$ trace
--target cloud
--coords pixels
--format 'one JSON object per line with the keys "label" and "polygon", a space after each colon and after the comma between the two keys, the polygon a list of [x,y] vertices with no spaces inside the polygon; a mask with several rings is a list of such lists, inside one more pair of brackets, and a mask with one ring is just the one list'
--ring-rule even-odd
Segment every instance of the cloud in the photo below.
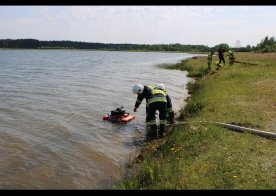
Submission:
{"label": "cloud", "polygon": [[275,6],[18,6],[5,6],[0,8],[0,25],[6,27],[0,30],[0,38],[23,38],[30,37],[43,40],[65,40],[95,42],[112,43],[165,44],[172,43],[212,45],[222,43],[234,43],[238,40],[245,44],[255,44],[260,41],[259,37],[268,34],[275,32],[274,21],[276,11]]}

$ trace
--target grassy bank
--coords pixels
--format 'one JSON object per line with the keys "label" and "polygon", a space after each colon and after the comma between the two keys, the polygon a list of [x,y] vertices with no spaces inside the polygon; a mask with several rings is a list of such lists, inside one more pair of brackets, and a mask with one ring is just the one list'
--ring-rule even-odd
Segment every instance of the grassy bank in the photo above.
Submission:
{"label": "grassy bank", "polygon": [[152,149],[151,154],[139,163],[136,170],[130,174],[119,184],[114,187],[118,189],[276,189],[276,141],[248,133],[242,133],[231,131],[215,124],[194,122],[203,120],[229,123],[276,133],[276,53],[272,54],[239,53],[236,57],[240,63],[236,63],[232,66],[228,66],[228,58],[225,65],[217,71],[214,63],[218,57],[213,57],[213,66],[211,71],[207,71],[207,57],[199,57],[187,60],[169,68],[172,69],[189,70],[189,76],[197,78],[196,82],[187,85],[192,96],[181,113],[179,120],[188,123],[174,126],[170,135],[165,138],[165,144],[156,148],[153,143],[149,144],[148,149]]}

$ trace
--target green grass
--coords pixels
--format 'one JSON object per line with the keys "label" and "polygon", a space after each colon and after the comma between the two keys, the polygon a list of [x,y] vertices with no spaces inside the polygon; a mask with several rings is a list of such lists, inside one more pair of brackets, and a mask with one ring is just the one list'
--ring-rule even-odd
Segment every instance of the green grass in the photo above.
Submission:
{"label": "green grass", "polygon": [[[181,113],[183,119],[187,118],[191,112],[190,106],[196,107],[196,110],[201,109],[201,111],[197,116],[193,116],[193,120],[208,120],[239,124],[242,125],[250,125],[253,127],[269,131],[276,132],[275,126],[271,125],[276,122],[276,55],[270,55],[270,61],[266,58],[259,57],[259,65],[234,64],[231,68],[227,65],[220,70],[216,71],[213,70],[194,84],[190,85],[188,89],[195,88],[192,92],[194,96],[185,109]],[[248,62],[253,58],[251,54],[240,54],[241,58]],[[264,56],[269,57],[269,54]],[[259,56],[261,54],[255,54]],[[194,85],[195,87],[190,87]]]}
{"label": "green grass", "polygon": [[[229,68],[227,57],[225,66],[218,70],[213,66],[211,71],[207,72],[207,57],[199,57],[195,59],[190,59],[172,67],[182,70],[189,70],[190,75],[197,78],[196,82],[187,85],[192,96],[182,111],[179,119],[188,123],[174,126],[173,131],[166,139],[166,143],[159,148],[153,151],[152,155],[140,163],[138,172],[134,172],[113,188],[118,189],[232,189],[252,190],[257,189],[276,189],[276,141],[248,133],[242,133],[231,131],[215,124],[194,122],[203,120],[230,123],[276,133],[276,53],[272,54],[239,53],[236,57],[239,62]],[[212,60],[215,62],[217,57]]]}

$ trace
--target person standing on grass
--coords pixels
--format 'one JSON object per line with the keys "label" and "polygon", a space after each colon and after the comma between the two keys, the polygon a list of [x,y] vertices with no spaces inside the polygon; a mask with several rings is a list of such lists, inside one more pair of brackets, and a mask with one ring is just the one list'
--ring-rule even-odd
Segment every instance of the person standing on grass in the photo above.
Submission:
{"label": "person standing on grass", "polygon": [[212,58],[214,53],[212,50],[208,55],[207,59],[208,65],[208,70],[211,70],[212,60]]}
{"label": "person standing on grass", "polygon": [[228,52],[229,60],[229,66],[232,66],[234,64],[235,58],[234,54],[231,50]]}
{"label": "person standing on grass", "polygon": [[221,64],[221,60],[225,66],[224,52],[225,52],[222,48],[221,46],[218,51],[219,60],[219,64]]}

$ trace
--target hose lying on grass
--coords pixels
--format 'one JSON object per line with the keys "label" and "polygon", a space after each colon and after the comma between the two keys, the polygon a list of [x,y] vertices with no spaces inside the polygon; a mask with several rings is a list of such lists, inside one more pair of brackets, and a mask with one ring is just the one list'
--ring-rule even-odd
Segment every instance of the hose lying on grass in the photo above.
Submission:
{"label": "hose lying on grass", "polygon": [[176,123],[172,125],[174,126],[181,125],[189,123],[212,123],[221,125],[226,128],[240,132],[248,132],[267,138],[272,139],[276,139],[276,133],[268,132],[251,128],[244,127],[231,124],[224,123],[211,121],[200,121],[182,122],[177,122],[176,120]]}
{"label": "hose lying on grass", "polygon": [[258,65],[260,64],[246,62],[236,61],[236,60],[232,62],[243,64],[254,65]]}

